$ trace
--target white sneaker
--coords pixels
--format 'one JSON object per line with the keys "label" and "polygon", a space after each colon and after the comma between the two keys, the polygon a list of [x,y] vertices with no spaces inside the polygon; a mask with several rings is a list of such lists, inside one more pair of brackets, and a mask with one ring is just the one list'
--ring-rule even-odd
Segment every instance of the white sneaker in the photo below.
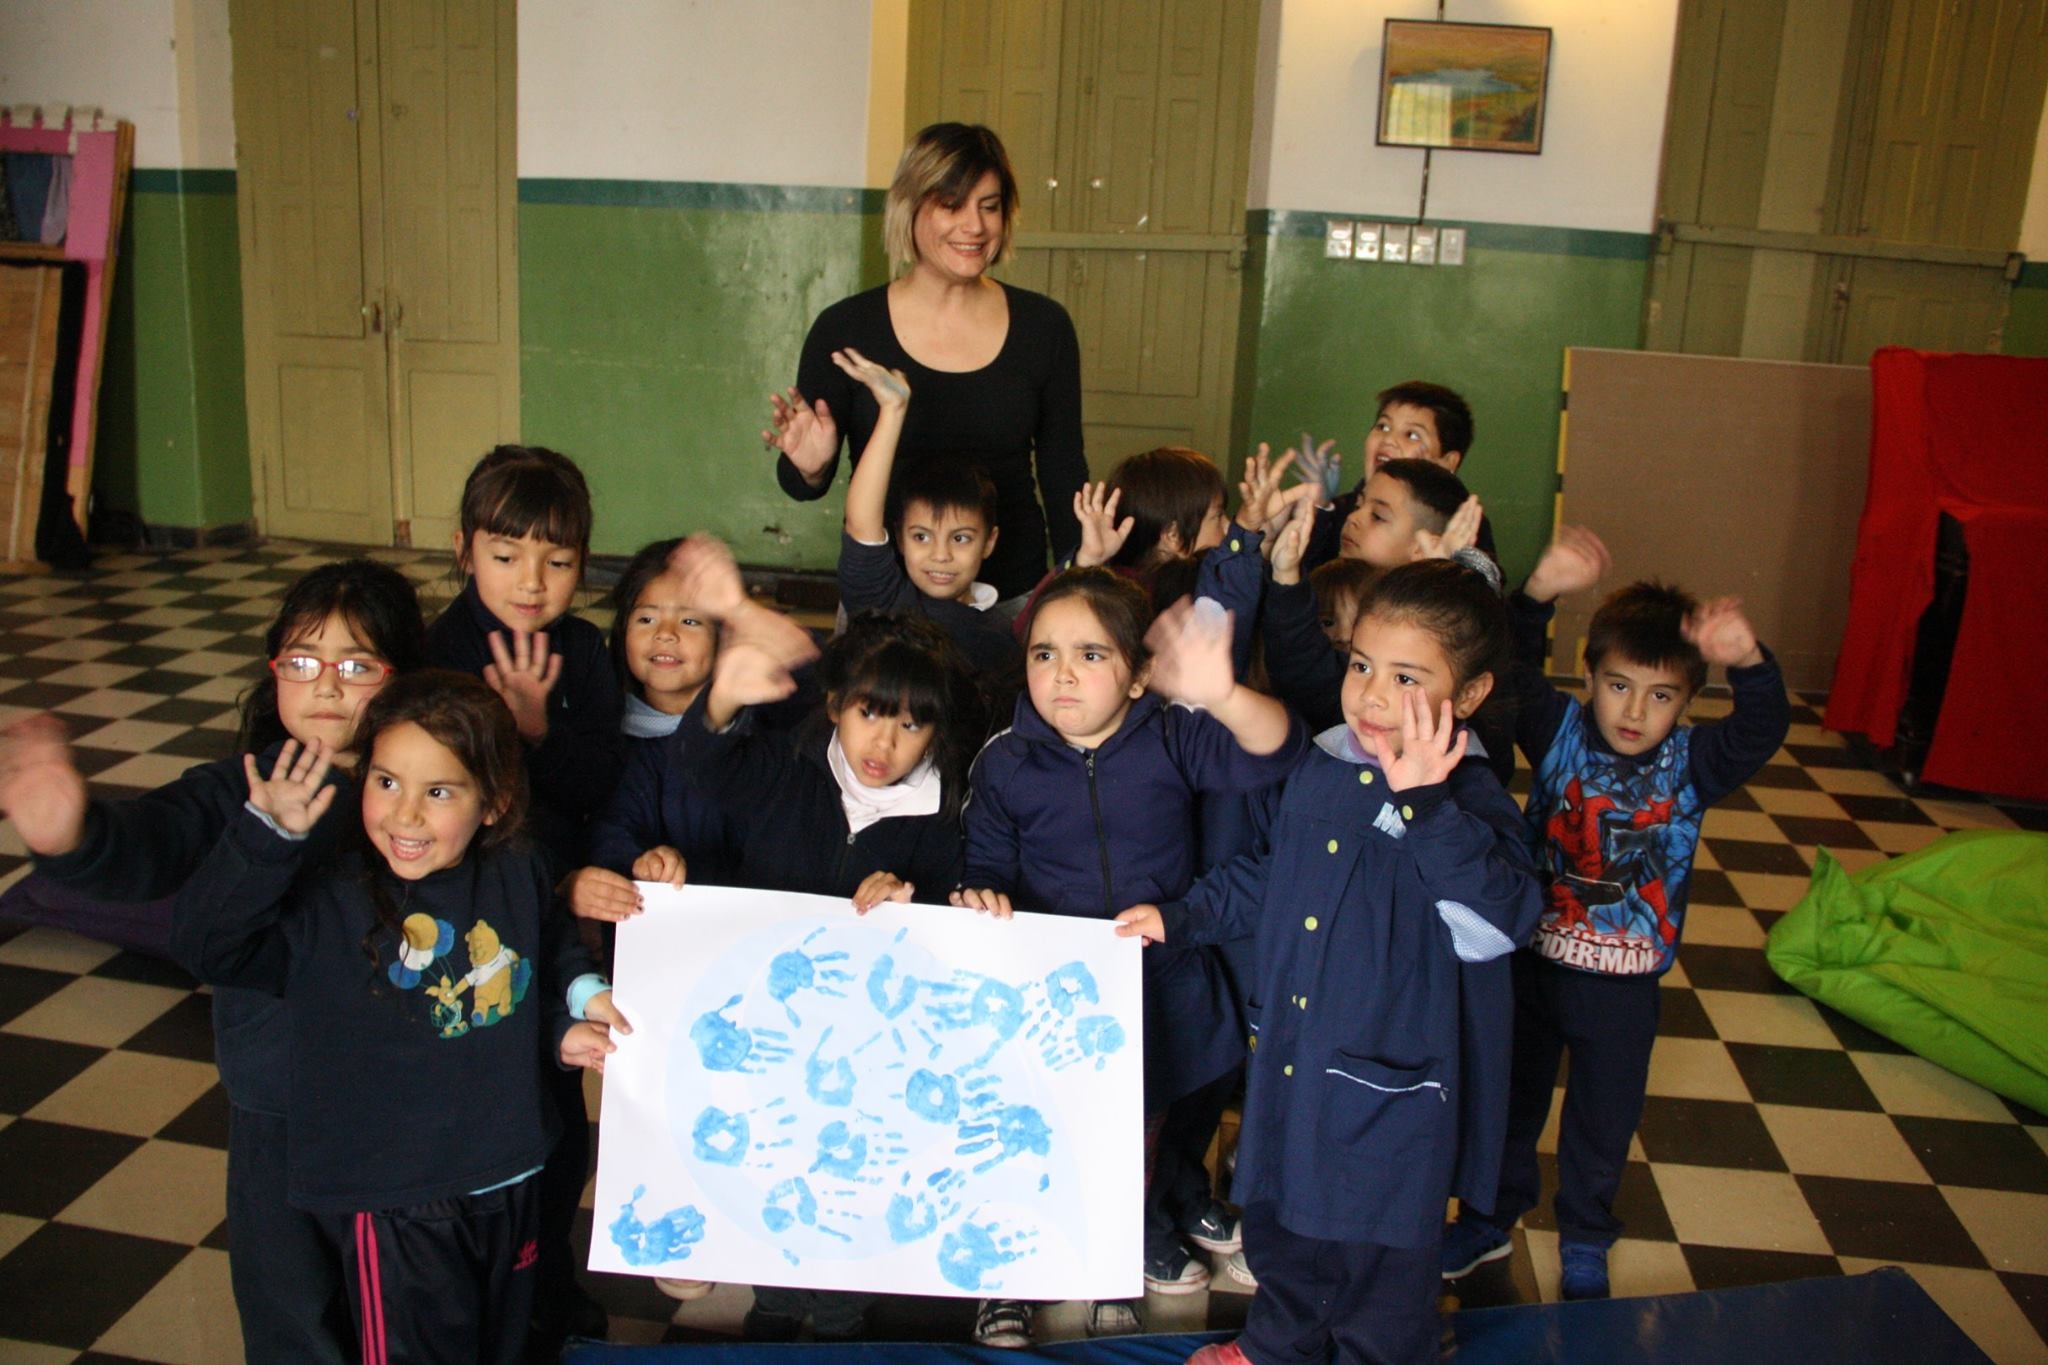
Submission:
{"label": "white sneaker", "polygon": [[976,1344],[999,1349],[1028,1349],[1032,1344],[1032,1310],[1030,1304],[1015,1300],[984,1300],[979,1305],[973,1334]]}
{"label": "white sneaker", "polygon": [[1144,1329],[1138,1306],[1139,1301],[1127,1300],[1108,1301],[1096,1301],[1091,1304],[1087,1331],[1090,1338],[1136,1334]]}
{"label": "white sneaker", "polygon": [[1238,1283],[1250,1288],[1257,1288],[1257,1280],[1249,1266],[1244,1252],[1240,1249],[1231,1253],[1225,1261],[1224,1268],[1229,1277]]}

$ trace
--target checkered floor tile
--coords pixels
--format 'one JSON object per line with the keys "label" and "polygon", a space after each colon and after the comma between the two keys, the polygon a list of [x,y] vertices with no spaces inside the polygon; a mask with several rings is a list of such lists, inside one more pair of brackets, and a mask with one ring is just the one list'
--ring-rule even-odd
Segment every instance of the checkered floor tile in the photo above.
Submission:
{"label": "checkered floor tile", "polygon": [[[1667,978],[1647,1109],[1620,1196],[1628,1231],[1611,1260],[1616,1294],[1669,1293],[1903,1265],[1995,1360],[2048,1359],[2048,1121],[1920,1059],[1780,984],[1763,961],[1764,932],[1802,893],[1817,845],[1855,869],[1964,827],[2048,828],[2048,811],[1956,796],[1907,796],[1821,727],[1811,698],[1795,698],[1795,726],[1773,765],[1707,817],[1681,964]],[[0,1359],[230,1361],[239,1358],[222,1223],[227,1111],[212,1063],[207,995],[164,963],[57,931],[0,925]],[[237,697],[260,670],[260,640],[285,584],[336,553],[314,545],[273,544],[103,557],[90,573],[0,578],[0,722],[52,710],[70,725],[81,766],[104,795],[134,795],[231,749]],[[644,1279],[590,1275],[591,1290],[612,1311],[614,1341],[708,1340],[736,1330],[747,1292],[730,1286],[678,1311]],[[1516,1231],[1514,1254],[1457,1284],[1453,1307],[1554,1299],[1558,1272],[1555,1227],[1545,1206]],[[971,1328],[971,1303],[890,1300],[874,1324],[883,1338],[961,1340]],[[1242,1293],[1151,1299],[1151,1325],[1166,1330],[1241,1323]],[[431,612],[453,592],[447,555],[376,550],[418,582]],[[0,825],[0,886],[24,874],[23,850],[11,827]],[[1041,1315],[1046,1337],[1080,1336],[1080,1307],[1060,1304]],[[1695,712],[1712,716],[1727,704],[1707,697]]]}

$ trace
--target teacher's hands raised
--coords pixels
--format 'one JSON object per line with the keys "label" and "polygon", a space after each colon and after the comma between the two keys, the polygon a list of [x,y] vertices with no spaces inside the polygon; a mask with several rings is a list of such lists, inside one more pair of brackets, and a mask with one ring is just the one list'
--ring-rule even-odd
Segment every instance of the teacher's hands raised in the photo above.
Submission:
{"label": "teacher's hands raised", "polygon": [[824,399],[808,404],[796,388],[790,387],[786,395],[770,393],[772,427],[761,432],[764,443],[787,457],[806,482],[814,486],[821,484],[839,451],[840,438],[836,423]]}

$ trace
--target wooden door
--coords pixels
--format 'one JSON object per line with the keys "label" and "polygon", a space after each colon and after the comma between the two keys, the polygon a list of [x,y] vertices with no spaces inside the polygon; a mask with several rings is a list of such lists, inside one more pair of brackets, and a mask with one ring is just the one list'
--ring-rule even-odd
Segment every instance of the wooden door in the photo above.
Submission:
{"label": "wooden door", "polygon": [[376,14],[371,0],[359,4],[275,5],[266,0],[231,0],[248,414],[258,523],[267,534],[365,544],[390,544],[393,528],[377,134]]}
{"label": "wooden door", "polygon": [[463,476],[482,451],[518,432],[514,0],[373,0],[306,6],[232,0],[248,398],[259,524],[264,533],[358,544],[445,544],[450,539]]}
{"label": "wooden door", "polygon": [[519,429],[514,15],[511,0],[382,0],[381,58],[392,457],[398,542],[438,548],[452,541],[463,481],[479,455],[498,442],[516,440]]}
{"label": "wooden door", "polygon": [[[1002,277],[1057,298],[1073,315],[1082,351],[1085,433],[1089,463],[1099,475],[1128,454],[1162,444],[1193,445],[1228,467],[1241,276],[1251,80],[1256,40],[1256,8],[1226,0],[1077,0],[1046,6],[1027,0],[934,0],[912,6],[911,129],[940,117],[989,122],[1004,137],[1019,177],[1024,213],[1017,257]],[[1056,52],[1056,124],[1050,140],[1045,133],[1046,60]]]}

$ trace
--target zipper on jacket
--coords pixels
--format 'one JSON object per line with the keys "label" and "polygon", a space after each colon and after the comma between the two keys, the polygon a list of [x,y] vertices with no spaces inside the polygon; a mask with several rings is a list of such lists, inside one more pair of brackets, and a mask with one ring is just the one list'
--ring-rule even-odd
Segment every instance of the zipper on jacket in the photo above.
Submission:
{"label": "zipper on jacket", "polygon": [[1095,771],[1095,751],[1091,750],[1086,757],[1085,764],[1088,781],[1090,800],[1101,866],[1105,911],[1106,916],[1113,918],[1116,913],[1113,896],[1110,864]]}

